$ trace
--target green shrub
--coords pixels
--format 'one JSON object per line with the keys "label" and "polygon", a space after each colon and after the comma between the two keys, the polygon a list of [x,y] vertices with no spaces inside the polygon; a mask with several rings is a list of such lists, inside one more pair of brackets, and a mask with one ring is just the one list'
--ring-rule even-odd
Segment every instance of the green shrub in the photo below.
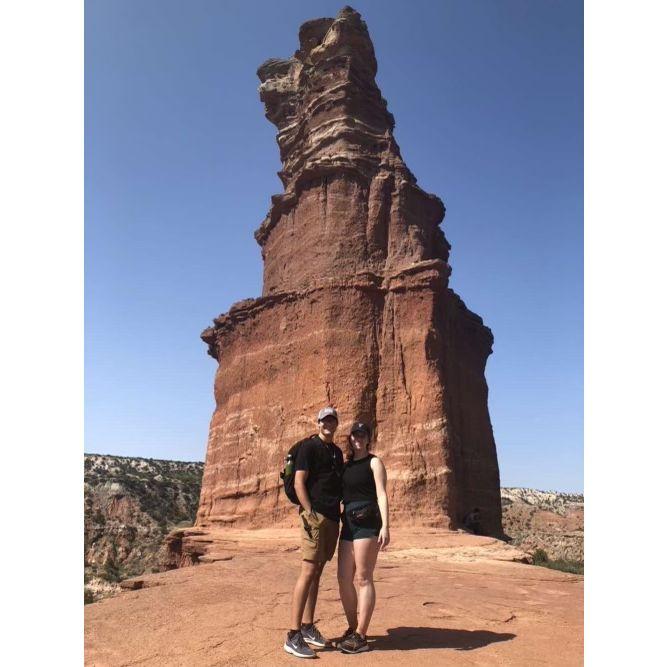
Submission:
{"label": "green shrub", "polygon": [[113,563],[108,560],[104,567],[103,571],[99,576],[109,582],[113,583],[117,583],[123,579],[123,574],[121,568],[117,566]]}
{"label": "green shrub", "polygon": [[556,559],[558,560],[549,561],[546,565],[546,567],[573,574],[584,574],[584,561],[578,561],[562,559]]}
{"label": "green shrub", "polygon": [[533,564],[539,566],[574,574],[584,574],[584,563],[585,562],[565,559],[559,559],[553,560],[549,559],[548,555],[543,549],[539,548],[533,552]]}
{"label": "green shrub", "polygon": [[539,565],[543,566],[549,562],[549,557],[545,550],[538,548],[533,553],[533,561],[534,565]]}

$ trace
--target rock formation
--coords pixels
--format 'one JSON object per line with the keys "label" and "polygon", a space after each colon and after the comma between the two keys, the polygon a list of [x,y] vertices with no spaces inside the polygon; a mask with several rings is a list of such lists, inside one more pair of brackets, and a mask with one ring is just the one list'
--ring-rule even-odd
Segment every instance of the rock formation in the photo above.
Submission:
{"label": "rock formation", "polygon": [[375,427],[374,449],[388,467],[390,508],[394,524],[457,527],[470,509],[480,507],[484,532],[494,536],[502,533],[498,465],[488,409],[484,368],[493,340],[491,332],[448,286],[450,246],[439,226],[446,210],[439,198],[422,190],[403,160],[393,136],[394,120],[375,82],[377,64],[367,28],[357,12],[346,6],[337,17],[307,21],[299,31],[300,47],[290,60],[271,59],[259,67],[260,93],[269,120],[277,126],[285,193],[273,196],[271,209],[255,234],[264,260],[263,296],[235,304],[201,335],[219,365],[215,382],[216,407],[211,424],[197,525],[271,526],[295,512],[282,493],[278,472],[289,445],[315,430],[314,416],[322,405],[334,404],[341,415],[338,442],[342,445],[353,418],[366,420]]}

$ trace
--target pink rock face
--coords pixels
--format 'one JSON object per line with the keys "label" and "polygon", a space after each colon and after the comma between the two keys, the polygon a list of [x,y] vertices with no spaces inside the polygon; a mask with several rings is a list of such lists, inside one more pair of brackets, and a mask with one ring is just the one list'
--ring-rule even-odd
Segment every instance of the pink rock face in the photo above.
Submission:
{"label": "pink rock face", "polygon": [[387,465],[390,510],[394,524],[458,527],[468,511],[478,506],[484,531],[493,536],[502,534],[498,465],[488,410],[484,370],[493,339],[490,331],[448,287],[450,247],[439,225],[446,209],[438,198],[421,190],[403,161],[392,133],[394,122],[375,83],[376,61],[366,26],[356,11],[345,7],[336,18],[308,21],[300,30],[300,48],[290,60],[269,60],[257,70],[267,118],[277,126],[285,192],[272,198],[272,208],[256,233],[264,261],[263,296],[236,304],[201,335],[219,366],[215,383],[216,409],[212,418],[197,525],[270,526],[290,520],[295,510],[283,494],[279,476],[285,453],[295,441],[316,431],[315,414],[324,405],[336,405],[341,418],[336,442],[344,448],[351,421],[361,419],[374,425],[373,449]]}

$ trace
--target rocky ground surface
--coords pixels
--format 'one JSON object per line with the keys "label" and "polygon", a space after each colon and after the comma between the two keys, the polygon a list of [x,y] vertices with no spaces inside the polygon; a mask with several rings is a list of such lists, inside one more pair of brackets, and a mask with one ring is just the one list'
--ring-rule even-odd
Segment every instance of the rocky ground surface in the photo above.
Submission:
{"label": "rocky ground surface", "polygon": [[[510,545],[493,539],[432,529],[394,529],[389,550],[380,555],[376,572],[377,604],[369,634],[372,651],[351,658],[333,650],[318,650],[318,657],[330,664],[347,664],[351,659],[363,664],[412,665],[421,663],[457,665],[568,666],[583,663],[583,577],[516,562],[525,555]],[[85,606],[85,664],[96,667],[145,666],[289,665],[296,660],[281,649],[289,616],[292,587],[299,568],[298,534],[296,529],[266,529],[250,531],[232,530],[207,535],[209,559],[198,565],[140,577],[123,583],[127,590],[118,596]],[[344,630],[345,620],[339,600],[334,562],[324,569],[317,614],[322,633],[334,638]]]}
{"label": "rocky ground surface", "polygon": [[538,549],[543,549],[551,560],[563,560],[584,563],[584,495],[541,491],[523,488],[501,488],[501,497],[503,516],[503,526],[507,535],[513,539],[511,543],[532,554]]}

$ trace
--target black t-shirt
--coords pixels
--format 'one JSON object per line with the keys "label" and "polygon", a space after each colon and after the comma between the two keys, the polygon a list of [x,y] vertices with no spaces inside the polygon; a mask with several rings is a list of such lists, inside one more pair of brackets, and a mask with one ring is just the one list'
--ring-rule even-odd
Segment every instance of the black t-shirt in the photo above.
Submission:
{"label": "black t-shirt", "polygon": [[309,474],[306,483],[306,487],[314,510],[335,521],[339,521],[340,511],[341,489],[341,476],[343,464],[343,455],[341,449],[333,443],[326,443],[316,435],[301,445],[298,452],[295,463],[295,470],[307,470]]}
{"label": "black t-shirt", "polygon": [[377,501],[377,494],[375,480],[370,464],[375,455],[370,454],[369,455],[357,461],[351,460],[346,463],[343,471],[342,482],[343,503],[359,501]]}

